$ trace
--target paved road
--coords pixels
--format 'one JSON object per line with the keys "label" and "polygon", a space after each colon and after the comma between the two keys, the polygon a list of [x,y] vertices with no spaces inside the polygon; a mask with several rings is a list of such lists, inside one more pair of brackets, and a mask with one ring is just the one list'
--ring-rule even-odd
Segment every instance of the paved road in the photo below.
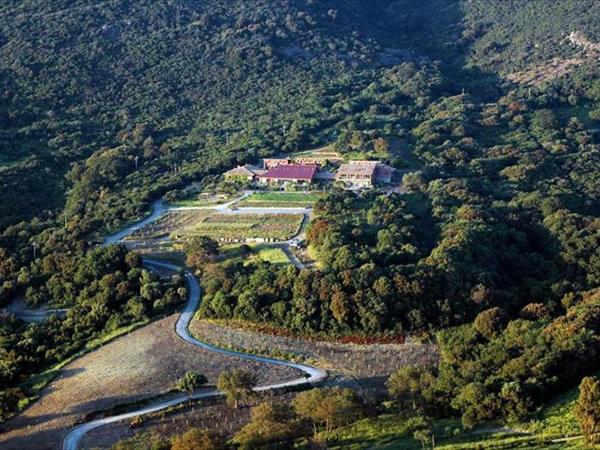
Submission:
{"label": "paved road", "polygon": [[[291,380],[259,386],[253,389],[258,392],[282,388],[317,383],[327,378],[327,372],[316,367],[277,359],[223,349],[196,339],[189,333],[189,325],[199,305],[201,294],[201,289],[197,279],[190,271],[184,271],[186,282],[188,286],[188,298],[187,303],[176,324],[176,333],[185,341],[200,348],[226,355],[260,362],[293,368],[303,372],[304,376]],[[86,433],[94,429],[113,423],[156,412],[187,401],[190,397],[184,394],[170,400],[156,403],[130,412],[102,418],[78,425],[70,430],[65,437],[63,443],[63,450],[77,450],[80,441]],[[129,226],[105,239],[105,245],[116,243],[134,231],[156,219],[166,211],[161,200],[154,203],[154,211],[150,216],[139,223]],[[175,271],[182,270],[179,266],[167,263],[145,259],[144,263],[148,266],[152,266]],[[220,396],[224,394],[215,389],[192,394],[191,398],[194,399]]]}
{"label": "paved road", "polygon": [[153,208],[151,215],[141,221],[129,226],[124,228],[120,231],[116,233],[105,238],[104,245],[114,244],[122,240],[134,232],[142,228],[152,222],[156,221],[167,209],[164,204],[163,200],[157,200],[152,204]]}

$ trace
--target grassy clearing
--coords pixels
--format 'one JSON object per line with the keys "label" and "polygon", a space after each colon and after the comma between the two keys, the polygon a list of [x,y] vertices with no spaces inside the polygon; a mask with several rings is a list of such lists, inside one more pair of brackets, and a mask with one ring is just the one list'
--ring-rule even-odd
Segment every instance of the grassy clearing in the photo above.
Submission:
{"label": "grassy clearing", "polygon": [[229,194],[221,194],[203,193],[198,195],[193,198],[183,199],[172,203],[173,205],[178,206],[185,206],[183,207],[192,206],[214,206],[223,204],[233,199],[235,197]]}
{"label": "grassy clearing", "polygon": [[325,195],[323,192],[257,192],[235,204],[236,207],[311,207],[317,200]]}
{"label": "grassy clearing", "polygon": [[[574,410],[579,394],[579,387],[575,387],[560,395],[545,408],[531,421],[521,425],[519,427],[533,433],[546,437],[557,438],[573,436],[577,436],[581,434],[581,430],[575,415]],[[595,372],[594,376],[600,376],[600,372]]]}
{"label": "grassy clearing", "polygon": [[[364,419],[336,430],[328,443],[328,448],[339,450],[345,449],[358,450],[374,449],[383,450],[417,450],[422,448],[422,444],[414,439],[410,418],[399,414],[384,414],[377,417]],[[557,449],[582,449],[582,443],[578,441],[560,442],[553,443],[550,439],[539,436],[520,435],[508,432],[487,432],[485,428],[472,431],[463,431],[459,421],[455,419],[447,419],[434,422],[433,426],[436,442],[436,449],[453,450],[485,450],[518,449],[544,450]]]}
{"label": "grassy clearing", "polygon": [[[530,435],[505,432],[485,432],[486,427],[472,431],[461,431],[460,421],[441,421],[435,422],[437,449],[452,450],[489,450],[512,449],[550,450],[567,449],[575,450],[587,448],[581,439],[576,438],[581,432],[573,410],[580,390],[576,387],[561,395],[541,411],[535,419],[523,424],[514,424],[513,427]],[[366,419],[338,430],[334,442],[327,447],[333,449],[418,449],[422,446],[415,441],[405,427],[406,420],[397,415],[383,415],[378,417]],[[564,441],[551,442],[562,438],[569,439]],[[490,431],[495,427],[489,426]]]}
{"label": "grassy clearing", "polygon": [[303,214],[275,214],[271,215],[249,214],[232,215],[224,214],[213,214],[205,218],[201,221],[182,230],[182,234],[193,235],[204,235],[218,240],[235,241],[249,239],[254,239],[283,240],[289,239],[298,233],[303,220]]}
{"label": "grassy clearing", "polygon": [[[422,448],[421,444],[412,437],[414,420],[398,414],[385,414],[377,417],[363,419],[348,426],[342,427],[335,431],[333,436],[328,443],[328,449],[335,450],[350,449],[354,450],[371,449],[396,449],[417,450]],[[444,421],[438,423],[434,429],[436,434],[442,432],[444,427],[456,426],[455,421]]]}
{"label": "grassy clearing", "polygon": [[291,263],[288,257],[282,249],[271,245],[261,244],[249,244],[250,253],[246,254],[243,251],[241,245],[228,245],[222,247],[222,252],[221,261],[236,262],[248,262],[255,261],[258,259],[269,262],[275,265],[286,265]]}
{"label": "grassy clearing", "polygon": [[580,434],[581,430],[574,413],[574,409],[579,393],[579,388],[574,388],[561,396],[554,402],[540,413],[538,417],[524,425],[523,428],[534,433],[549,437],[556,437],[575,436]]}
{"label": "grassy clearing", "polygon": [[258,253],[257,255],[259,259],[269,262],[275,265],[283,265],[290,264],[290,260],[282,249],[280,248],[264,246],[259,246],[261,247],[257,249]]}

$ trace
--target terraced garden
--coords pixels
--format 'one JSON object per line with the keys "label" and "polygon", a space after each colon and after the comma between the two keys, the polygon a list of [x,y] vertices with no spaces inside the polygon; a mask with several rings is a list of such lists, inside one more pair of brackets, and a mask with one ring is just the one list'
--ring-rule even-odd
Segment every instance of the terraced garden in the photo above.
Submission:
{"label": "terraced garden", "polygon": [[249,239],[264,239],[270,241],[277,241],[289,239],[298,233],[303,220],[303,214],[274,214],[270,215],[254,214],[212,214],[192,225],[188,226],[181,230],[182,235],[204,235],[215,239],[234,242]]}
{"label": "terraced garden", "polygon": [[320,192],[257,192],[235,204],[236,207],[311,207],[317,200],[325,195],[324,193]]}
{"label": "terraced garden", "polygon": [[193,225],[211,214],[211,210],[191,210],[187,211],[169,211],[165,213],[157,220],[140,229],[135,231],[124,240],[142,240],[166,238],[174,231]]}
{"label": "terraced garden", "polygon": [[244,324],[237,324],[230,321],[206,320],[196,317],[189,326],[193,335],[202,340],[228,348],[276,357],[308,362],[336,373],[355,380],[362,389],[381,389],[385,380],[393,372],[403,366],[414,364],[433,365],[437,362],[438,354],[435,345],[412,341],[401,344],[397,343],[365,345],[311,340],[290,336],[276,335],[243,328]]}

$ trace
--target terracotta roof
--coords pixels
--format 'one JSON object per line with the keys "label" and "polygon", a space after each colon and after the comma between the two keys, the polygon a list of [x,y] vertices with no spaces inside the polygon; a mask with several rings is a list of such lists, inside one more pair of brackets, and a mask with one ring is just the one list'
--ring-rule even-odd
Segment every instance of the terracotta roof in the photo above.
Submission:
{"label": "terracotta roof", "polygon": [[372,176],[376,168],[375,164],[361,162],[357,163],[352,162],[348,164],[342,164],[337,172],[338,176],[343,174],[344,175],[352,176],[355,175],[361,175]]}
{"label": "terracotta roof", "polygon": [[249,165],[244,165],[246,166],[239,166],[226,172],[225,173],[226,176],[251,176],[255,175],[254,169],[253,167]]}
{"label": "terracotta roof", "polygon": [[279,165],[270,169],[265,173],[261,175],[261,178],[269,178],[287,180],[285,179],[294,180],[300,180],[311,181],[314,177],[317,170],[317,165],[292,165]]}

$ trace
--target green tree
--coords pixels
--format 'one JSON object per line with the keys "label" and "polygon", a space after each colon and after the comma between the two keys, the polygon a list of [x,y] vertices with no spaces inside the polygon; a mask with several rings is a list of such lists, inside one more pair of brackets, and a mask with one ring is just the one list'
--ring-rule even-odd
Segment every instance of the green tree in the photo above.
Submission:
{"label": "green tree", "polygon": [[218,450],[224,448],[223,439],[219,436],[212,434],[207,431],[201,430],[196,428],[192,428],[183,434],[173,438],[171,442],[171,450]]}
{"label": "green tree", "polygon": [[401,368],[392,374],[387,381],[387,385],[389,393],[399,404],[401,408],[411,408],[415,410],[419,407],[423,406],[424,401],[422,392],[429,384],[427,380],[431,377],[431,373],[424,367],[411,365]]}
{"label": "green tree", "polygon": [[357,398],[352,390],[336,387],[334,388],[318,388],[298,394],[293,401],[294,409],[299,416],[309,421],[313,424],[315,435],[317,431],[317,425],[323,424],[325,428],[325,435],[328,437],[333,428],[352,422],[360,415]]}
{"label": "green tree", "polygon": [[432,439],[431,430],[425,428],[417,430],[413,434],[413,438],[416,440],[420,441],[422,445],[422,449],[425,450],[426,446],[432,444]]}
{"label": "green tree", "polygon": [[195,236],[184,242],[184,250],[186,254],[186,264],[191,267],[197,270],[202,271],[206,265],[208,263],[213,260],[215,256],[219,255],[220,249],[219,244],[212,238],[205,236]]}
{"label": "green tree", "polygon": [[191,396],[196,389],[203,385],[207,383],[207,378],[202,374],[192,371],[188,371],[176,382],[176,387],[179,391],[186,392]]}
{"label": "green tree", "polygon": [[474,329],[480,334],[488,339],[491,339],[503,330],[508,320],[507,316],[502,309],[498,307],[494,307],[481,312],[477,316],[473,324]]}
{"label": "green tree", "polygon": [[248,371],[238,369],[234,369],[230,371],[225,371],[220,374],[217,380],[217,388],[224,393],[225,393],[228,405],[237,408],[240,402],[245,402],[253,396],[254,392],[253,390],[256,385],[257,381],[256,375]]}
{"label": "green tree", "polygon": [[463,425],[467,428],[471,428],[477,424],[487,420],[491,420],[498,415],[500,408],[500,403],[497,397],[480,383],[473,382],[468,384],[461,389],[459,393],[452,401],[452,406],[456,409],[462,411],[462,419]]}
{"label": "green tree", "polygon": [[235,435],[234,440],[242,449],[258,449],[263,448],[267,444],[288,439],[295,435],[297,429],[294,414],[289,404],[285,403],[264,403],[252,408],[250,421]]}
{"label": "green tree", "polygon": [[584,377],[581,382],[579,387],[580,393],[575,409],[575,413],[581,427],[582,432],[587,442],[591,444],[595,444],[600,443],[600,379],[597,377]]}
{"label": "green tree", "polygon": [[11,414],[17,406],[20,399],[24,398],[23,392],[18,388],[10,388],[0,392],[0,421],[3,421],[10,417]]}

